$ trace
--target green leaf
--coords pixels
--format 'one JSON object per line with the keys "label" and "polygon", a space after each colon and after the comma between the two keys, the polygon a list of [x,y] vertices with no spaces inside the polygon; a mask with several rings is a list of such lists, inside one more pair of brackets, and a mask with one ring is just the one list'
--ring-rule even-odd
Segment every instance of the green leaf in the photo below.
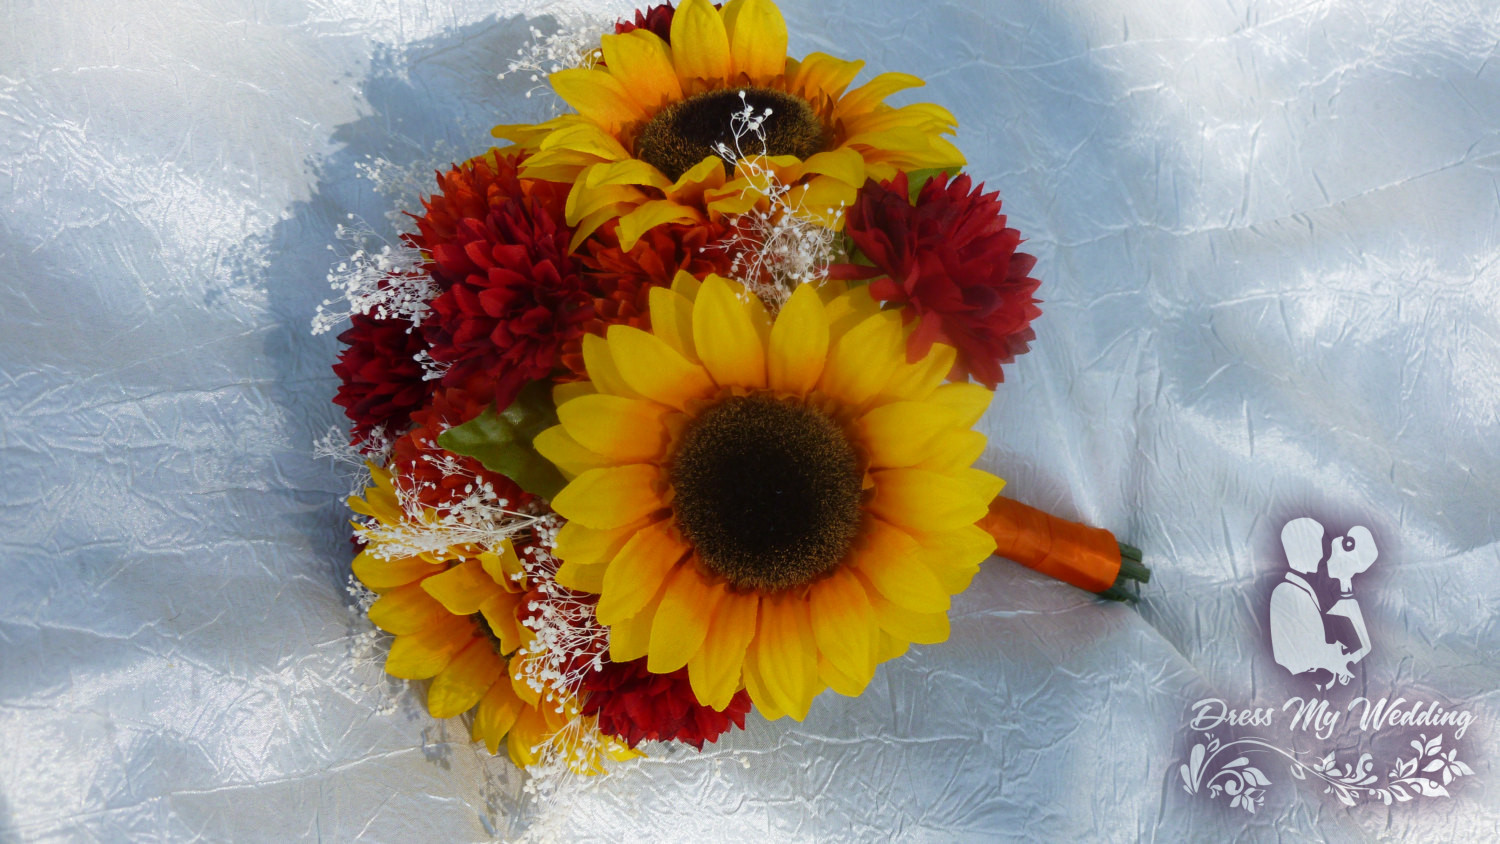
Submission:
{"label": "green leaf", "polygon": [[497,412],[493,405],[473,420],[445,431],[437,440],[439,446],[453,453],[477,459],[486,469],[506,476],[527,492],[550,500],[566,485],[566,481],[556,467],[537,452],[533,445],[536,436],[559,421],[551,397],[551,384],[543,381],[529,383],[503,412]]}

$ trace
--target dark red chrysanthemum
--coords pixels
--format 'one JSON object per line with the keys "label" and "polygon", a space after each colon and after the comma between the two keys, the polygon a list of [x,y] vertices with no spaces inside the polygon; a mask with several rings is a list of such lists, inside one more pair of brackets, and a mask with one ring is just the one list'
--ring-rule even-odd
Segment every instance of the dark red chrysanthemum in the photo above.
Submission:
{"label": "dark red chrysanthemum", "polygon": [[1015,251],[1021,242],[1019,231],[1007,227],[997,193],[982,193],[982,186],[971,189],[971,177],[938,175],[924,185],[913,206],[910,199],[905,173],[888,182],[867,182],[847,215],[846,232],[877,269],[843,266],[839,274],[846,278],[883,274],[869,288],[875,299],[903,304],[905,317],[918,323],[909,340],[908,355],[913,361],[926,354],[934,341],[953,345],[958,352],[953,378],[972,378],[992,388],[1004,379],[1000,366],[1024,351],[1034,336],[1029,324],[1041,312],[1032,296],[1040,281],[1028,276],[1036,258]]}
{"label": "dark red chrysanthemum", "polygon": [[[680,270],[701,279],[712,273],[729,274],[733,258],[725,249],[708,248],[724,239],[727,229],[723,223],[697,224],[667,224],[648,230],[630,251],[621,250],[613,223],[600,230],[587,243],[581,261],[585,268],[585,283],[594,297],[594,315],[584,326],[584,332],[603,336],[610,325],[622,324],[649,328],[649,292],[651,287],[669,286]],[[586,377],[581,350],[583,337],[581,333],[564,344],[562,362],[575,378]]]}
{"label": "dark red chrysanthemum", "polygon": [[518,179],[515,172],[520,156],[493,153],[460,165],[438,180],[443,193],[425,202],[426,210],[411,241],[430,255],[429,271],[443,290],[431,303],[432,314],[421,326],[434,360],[448,366],[442,382],[451,386],[481,375],[492,384],[497,406],[506,407],[527,382],[548,376],[559,363],[563,345],[580,334],[593,313],[593,298],[583,286],[579,264],[567,251],[572,232],[563,214],[569,186],[550,182]]}
{"label": "dark red chrysanthemum", "polygon": [[352,424],[351,438],[354,444],[363,444],[377,427],[390,435],[398,435],[408,427],[411,414],[426,402],[434,385],[423,378],[423,370],[415,356],[428,348],[423,336],[405,319],[384,319],[372,314],[353,314],[351,327],[339,335],[338,341],[347,344],[333,368],[341,383],[333,403],[343,407]]}
{"label": "dark red chrysanthemum", "polygon": [[519,508],[533,499],[508,478],[487,470],[475,459],[450,453],[438,446],[437,437],[451,427],[463,424],[478,416],[492,402],[487,383],[476,377],[468,383],[436,390],[429,405],[411,414],[413,429],[394,443],[390,464],[404,494],[412,496],[423,505],[441,511],[468,495],[466,488],[477,481],[489,484],[498,497],[506,499],[512,508]]}
{"label": "dark red chrysanthemum", "polygon": [[599,731],[625,740],[632,748],[644,740],[683,741],[700,750],[704,742],[713,742],[732,725],[742,729],[751,704],[747,691],[740,690],[722,712],[700,704],[693,693],[686,668],[667,674],[654,674],[647,670],[645,657],[625,663],[606,662],[601,670],[587,673],[581,687],[582,714],[597,715]]}

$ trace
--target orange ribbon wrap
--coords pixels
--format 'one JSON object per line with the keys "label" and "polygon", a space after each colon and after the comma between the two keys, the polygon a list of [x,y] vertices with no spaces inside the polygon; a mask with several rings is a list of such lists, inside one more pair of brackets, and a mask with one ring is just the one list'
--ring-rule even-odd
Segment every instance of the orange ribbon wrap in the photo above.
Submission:
{"label": "orange ribbon wrap", "polygon": [[996,554],[1093,593],[1104,592],[1114,585],[1121,569],[1122,557],[1119,543],[1111,532],[1062,519],[1009,498],[997,497],[991,504],[988,513],[978,524],[995,538],[997,545]]}

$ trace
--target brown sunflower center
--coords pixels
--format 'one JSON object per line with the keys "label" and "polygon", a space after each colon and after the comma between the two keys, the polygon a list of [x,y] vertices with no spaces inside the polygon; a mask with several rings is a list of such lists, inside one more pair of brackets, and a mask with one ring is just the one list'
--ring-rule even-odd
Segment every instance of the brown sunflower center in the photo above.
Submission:
{"label": "brown sunflower center", "polygon": [[728,398],[700,415],[685,431],[669,471],[677,523],[706,567],[740,588],[772,592],[807,583],[835,567],[845,556],[860,527],[861,471],[859,457],[838,424],[818,410],[763,394]]}
{"label": "brown sunflower center", "polygon": [[[826,149],[828,137],[824,125],[808,102],[785,92],[764,88],[721,89],[698,94],[668,106],[644,125],[635,141],[635,155],[674,180],[709,156],[723,157],[728,171],[735,155],[791,155],[803,160]],[[748,110],[753,129],[737,117]],[[736,141],[736,127],[741,135]]]}

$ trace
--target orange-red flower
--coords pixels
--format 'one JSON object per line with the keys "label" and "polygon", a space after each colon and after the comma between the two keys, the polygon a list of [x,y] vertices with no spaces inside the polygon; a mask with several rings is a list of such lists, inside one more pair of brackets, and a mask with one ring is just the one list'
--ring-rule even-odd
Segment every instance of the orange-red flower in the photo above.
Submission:
{"label": "orange-red flower", "polygon": [[[679,270],[701,279],[712,273],[728,274],[733,261],[729,250],[715,247],[727,238],[728,229],[723,223],[669,224],[649,231],[630,250],[622,249],[614,223],[606,226],[588,241],[580,258],[586,269],[586,283],[594,296],[594,318],[585,324],[585,332],[603,337],[609,325],[623,324],[643,328],[649,326],[648,300],[651,287],[668,287]],[[581,335],[569,340],[564,346],[563,363],[575,378],[585,375]]]}

